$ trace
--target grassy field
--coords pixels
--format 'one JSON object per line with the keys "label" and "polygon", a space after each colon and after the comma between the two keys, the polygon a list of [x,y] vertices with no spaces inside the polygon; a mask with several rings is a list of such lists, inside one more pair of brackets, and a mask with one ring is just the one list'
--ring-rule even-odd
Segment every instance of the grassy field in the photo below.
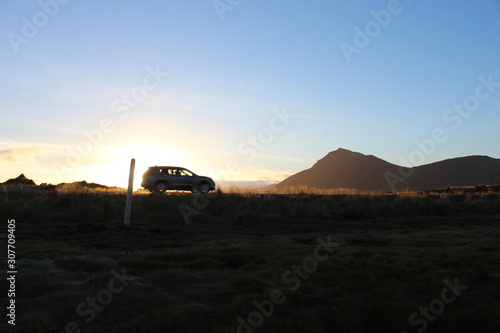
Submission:
{"label": "grassy field", "polygon": [[[313,194],[274,195],[230,193],[213,195],[209,198],[186,194],[153,195],[139,194],[134,197],[131,228],[123,226],[124,194],[86,191],[58,193],[0,192],[0,210],[4,219],[15,219],[17,279],[16,284],[16,327],[9,326],[5,314],[0,326],[0,331],[27,332],[383,332],[499,332],[500,294],[500,199],[496,197],[381,195],[345,195],[329,196]],[[6,228],[2,232],[2,262],[6,262]],[[2,279],[2,298],[8,288],[7,281]]]}

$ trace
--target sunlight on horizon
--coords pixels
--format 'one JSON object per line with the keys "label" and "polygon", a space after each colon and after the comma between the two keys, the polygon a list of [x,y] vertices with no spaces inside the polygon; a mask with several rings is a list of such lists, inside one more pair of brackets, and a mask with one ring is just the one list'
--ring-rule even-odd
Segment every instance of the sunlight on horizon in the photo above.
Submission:
{"label": "sunlight on horizon", "polygon": [[225,183],[228,182],[250,182],[254,181],[271,183],[283,180],[290,174],[287,172],[277,172],[269,170],[255,170],[243,168],[239,168],[237,173],[231,172],[227,169],[223,168],[213,168],[215,162],[213,156],[208,163],[205,159],[198,156],[192,156],[188,153],[160,146],[148,145],[145,144],[132,147],[126,147],[106,148],[107,154],[110,154],[105,158],[110,162],[84,166],[78,168],[82,177],[78,177],[78,180],[84,180],[97,183],[108,186],[128,187],[128,181],[131,159],[135,158],[134,186],[134,190],[141,188],[142,175],[150,166],[177,166],[186,168],[199,175],[211,177],[217,182]]}
{"label": "sunlight on horizon", "polygon": [[135,157],[134,189],[138,189],[142,180],[142,174],[146,171],[148,167],[158,165],[173,165],[173,166],[186,164],[187,159],[182,152],[176,151],[165,147],[150,145],[142,145],[133,147],[120,147],[113,149],[109,158],[109,163],[85,167],[84,169],[90,173],[95,181],[104,185],[111,186],[118,186],[126,188],[128,185],[129,172],[131,159]]}

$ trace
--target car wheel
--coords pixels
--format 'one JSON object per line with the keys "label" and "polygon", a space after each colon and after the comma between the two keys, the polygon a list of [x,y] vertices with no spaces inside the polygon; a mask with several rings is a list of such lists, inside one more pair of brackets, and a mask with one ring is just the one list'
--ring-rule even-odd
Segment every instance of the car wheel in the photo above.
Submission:
{"label": "car wheel", "polygon": [[154,190],[158,193],[164,193],[168,188],[168,184],[165,182],[160,182],[156,184]]}
{"label": "car wheel", "polygon": [[208,183],[201,183],[198,187],[199,191],[202,193],[208,193],[209,191],[209,187]]}

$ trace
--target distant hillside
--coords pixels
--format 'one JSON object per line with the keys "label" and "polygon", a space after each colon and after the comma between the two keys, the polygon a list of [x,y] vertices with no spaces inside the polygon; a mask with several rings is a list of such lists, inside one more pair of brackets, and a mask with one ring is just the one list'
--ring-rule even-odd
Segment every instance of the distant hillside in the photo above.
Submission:
{"label": "distant hillside", "polygon": [[57,185],[47,184],[41,184],[38,187],[34,181],[28,178],[23,174],[22,174],[15,178],[12,178],[0,184],[1,185],[26,185],[33,186],[44,189],[49,189],[70,188],[68,187],[76,188],[80,187],[81,188],[99,189],[103,189],[116,188],[112,187],[95,183],[88,183],[85,181],[80,181],[69,183],[61,183]]}
{"label": "distant hillside", "polygon": [[331,152],[314,164],[311,168],[297,173],[280,182],[275,188],[279,189],[303,185],[325,189],[342,187],[362,190],[387,192],[407,189],[414,190],[426,190],[451,186],[474,186],[480,184],[500,184],[500,160],[485,156],[470,156],[450,159],[412,168],[405,168],[385,161],[372,155],[366,155],[340,148]]}
{"label": "distant hillside", "polygon": [[8,180],[3,183],[0,183],[0,184],[9,185],[29,185],[36,186],[35,182],[33,180],[29,179],[23,174],[21,174],[16,178],[12,178]]}

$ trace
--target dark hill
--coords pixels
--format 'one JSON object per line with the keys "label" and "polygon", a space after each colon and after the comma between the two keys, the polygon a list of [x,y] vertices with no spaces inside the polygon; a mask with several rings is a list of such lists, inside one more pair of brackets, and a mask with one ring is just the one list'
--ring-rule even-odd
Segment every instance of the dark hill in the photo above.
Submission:
{"label": "dark hill", "polygon": [[25,185],[36,186],[41,189],[46,190],[51,190],[65,188],[71,188],[75,189],[79,188],[96,189],[105,189],[116,188],[112,187],[95,183],[89,183],[85,181],[78,181],[70,183],[61,183],[57,185],[48,184],[44,183],[39,186],[32,180],[27,178],[24,174],[22,174],[16,178],[12,178],[0,184],[1,185]]}
{"label": "dark hill", "polygon": [[403,183],[403,187],[407,187],[417,190],[436,188],[441,188],[451,186],[475,186],[480,184],[491,185],[500,183],[500,159],[496,159],[486,156],[470,156],[464,157],[449,159],[413,168],[415,172]]}
{"label": "dark hill", "polygon": [[384,192],[406,190],[425,190],[453,186],[474,186],[480,184],[500,184],[500,160],[485,156],[473,156],[450,159],[412,168],[406,168],[393,164],[371,155],[366,155],[340,148],[331,152],[314,164],[311,168],[297,173],[284,180],[276,186],[277,189],[302,185],[326,189],[342,187],[363,190],[383,191]]}
{"label": "dark hill", "polygon": [[12,178],[8,180],[1,184],[8,185],[31,185],[36,186],[35,182],[33,180],[29,179],[23,174],[22,174],[16,178]]}

